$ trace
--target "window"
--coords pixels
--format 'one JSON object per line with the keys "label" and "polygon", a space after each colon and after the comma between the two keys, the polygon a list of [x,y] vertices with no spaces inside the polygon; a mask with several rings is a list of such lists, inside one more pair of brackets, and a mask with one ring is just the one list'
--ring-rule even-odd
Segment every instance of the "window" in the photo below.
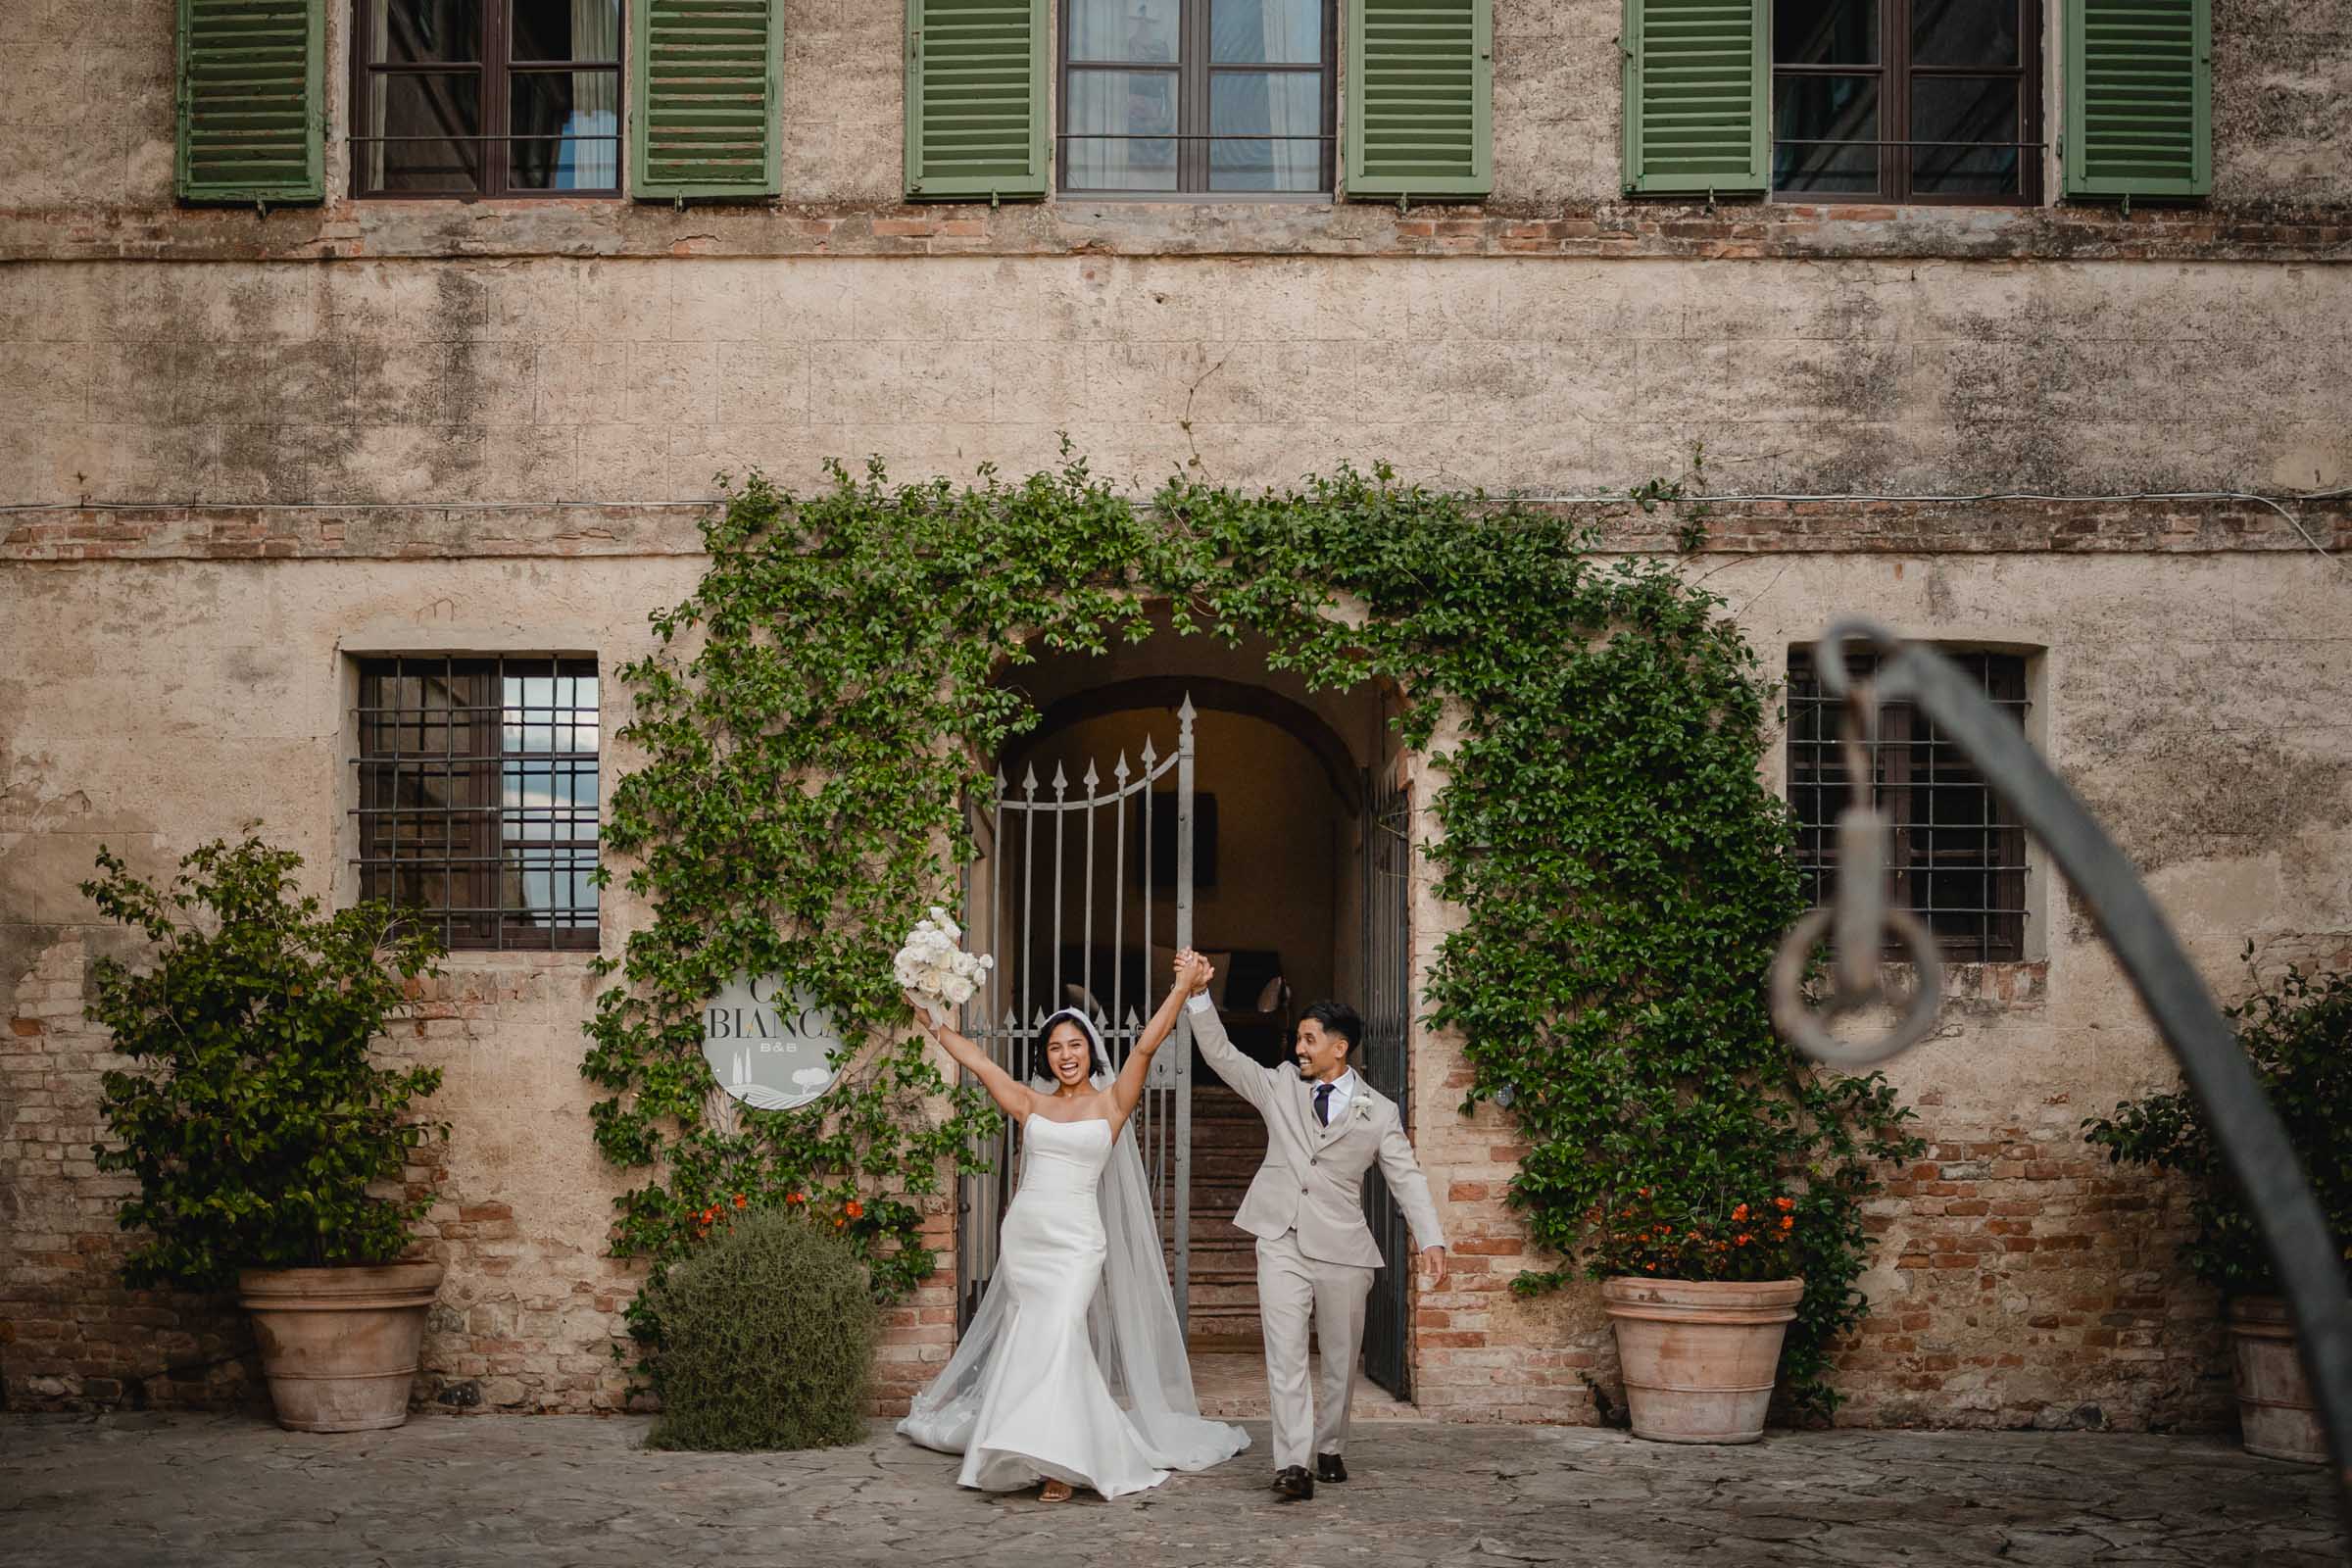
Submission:
{"label": "window", "polygon": [[597,891],[590,881],[599,858],[599,684],[594,659],[538,656],[494,658],[412,657],[362,662],[358,711],[360,895],[417,909],[438,924],[449,947],[466,949],[592,949],[598,945]]}
{"label": "window", "polygon": [[2041,186],[2040,11],[2038,0],[1777,0],[1773,13],[1772,106],[1772,190],[1809,200],[1864,199],[1927,203],[2037,204]]}
{"label": "window", "polygon": [[[1889,900],[1919,914],[1939,941],[1947,957],[1958,961],[2008,961],[2023,957],[2026,879],[2024,832],[1958,750],[1907,704],[1890,703],[1881,708],[1875,764],[1877,804],[1891,822]],[[1847,804],[1850,789],[1839,743],[1841,705],[1821,691],[1808,652],[1791,651],[1788,696],[1789,791],[1798,830],[1798,858],[1807,897],[1814,905],[1828,904],[1836,889],[1836,818]],[[1985,696],[2022,724],[2028,710],[2023,657],[1996,653],[1953,652],[1949,656],[1979,681]],[[1864,676],[1876,662],[1861,656],[1849,667]]]}
{"label": "window", "polygon": [[619,194],[621,0],[355,0],[353,195],[484,197]]}
{"label": "window", "polygon": [[1062,191],[1133,194],[1221,193],[1320,193],[1332,191],[1335,92],[1333,0],[1066,0],[1061,28],[1062,81],[1057,181]]}

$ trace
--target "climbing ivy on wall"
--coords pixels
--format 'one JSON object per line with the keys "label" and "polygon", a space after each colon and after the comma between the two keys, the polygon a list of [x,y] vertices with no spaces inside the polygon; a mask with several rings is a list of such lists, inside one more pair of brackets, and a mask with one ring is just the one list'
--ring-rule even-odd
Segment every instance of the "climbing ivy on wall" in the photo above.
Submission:
{"label": "climbing ivy on wall", "polygon": [[[710,566],[688,600],[654,616],[662,651],[619,671],[637,706],[621,735],[647,756],[615,788],[606,847],[652,908],[597,1006],[584,1072],[608,1093],[594,1119],[607,1157],[652,1177],[620,1198],[615,1251],[664,1264],[692,1250],[715,1207],[804,1203],[838,1222],[873,1261],[878,1294],[900,1297],[934,1268],[917,1208],[994,1114],[972,1092],[948,1087],[905,1033],[888,957],[915,917],[949,891],[966,846],[961,805],[1004,743],[1038,717],[1004,674],[1036,649],[1092,654],[1152,634],[1150,605],[1167,605],[1175,634],[1265,638],[1274,662],[1324,688],[1383,677],[1401,691],[1403,740],[1426,749],[1449,712],[1460,718],[1437,757],[1438,890],[1461,909],[1423,989],[1431,1023],[1461,1032],[1475,1077],[1462,1105],[1506,1104],[1527,1148],[1509,1196],[1561,1266],[1521,1275],[1522,1293],[1619,1266],[1603,1220],[1633,1192],[1698,1210],[1732,1193],[1798,1195],[1791,1255],[1809,1284],[1783,1368],[1800,1405],[1834,1402],[1822,1377],[1833,1338],[1857,1320],[1872,1163],[1912,1149],[1886,1084],[1813,1073],[1770,1030],[1762,981],[1778,936],[1801,909],[1788,814],[1757,777],[1769,681],[1717,600],[1663,560],[1601,557],[1589,520],[1401,484],[1385,467],[1250,495],[1180,476],[1141,507],[1071,460],[1054,473],[892,486],[879,466],[802,498],[751,477],[702,525]],[[699,1008],[729,977],[778,973],[830,1004],[851,1039],[873,1027],[903,1031],[840,1091],[801,1112],[743,1110],[738,1133],[707,1125]]]}

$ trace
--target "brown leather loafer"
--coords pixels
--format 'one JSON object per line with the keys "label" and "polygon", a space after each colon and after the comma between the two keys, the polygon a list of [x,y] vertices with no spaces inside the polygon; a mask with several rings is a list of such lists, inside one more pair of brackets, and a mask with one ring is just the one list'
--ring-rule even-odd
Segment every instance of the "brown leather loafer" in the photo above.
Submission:
{"label": "brown leather loafer", "polygon": [[1311,1500],[1314,1494],[1315,1480],[1303,1466],[1290,1466],[1278,1470],[1273,1481],[1273,1489],[1286,1500]]}

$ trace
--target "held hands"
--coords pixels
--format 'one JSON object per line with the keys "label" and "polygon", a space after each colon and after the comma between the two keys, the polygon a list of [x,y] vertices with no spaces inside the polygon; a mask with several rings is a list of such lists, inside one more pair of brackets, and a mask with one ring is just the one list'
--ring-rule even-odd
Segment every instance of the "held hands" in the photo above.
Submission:
{"label": "held hands", "polygon": [[1213,978],[1215,970],[1205,957],[1197,951],[1188,948],[1178,953],[1175,959],[1175,975],[1176,989],[1188,996],[1204,991]]}

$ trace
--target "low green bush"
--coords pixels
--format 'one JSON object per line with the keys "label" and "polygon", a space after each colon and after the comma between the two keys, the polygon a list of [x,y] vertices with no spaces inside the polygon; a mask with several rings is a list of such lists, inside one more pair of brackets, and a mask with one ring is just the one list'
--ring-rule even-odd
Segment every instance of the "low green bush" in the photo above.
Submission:
{"label": "low green bush", "polygon": [[649,1364],[663,1406],[648,1442],[655,1448],[732,1451],[834,1446],[865,1438],[879,1318],[867,1268],[841,1231],[796,1209],[726,1211],[693,1256],[670,1266],[659,1282],[649,1286],[661,1334]]}

